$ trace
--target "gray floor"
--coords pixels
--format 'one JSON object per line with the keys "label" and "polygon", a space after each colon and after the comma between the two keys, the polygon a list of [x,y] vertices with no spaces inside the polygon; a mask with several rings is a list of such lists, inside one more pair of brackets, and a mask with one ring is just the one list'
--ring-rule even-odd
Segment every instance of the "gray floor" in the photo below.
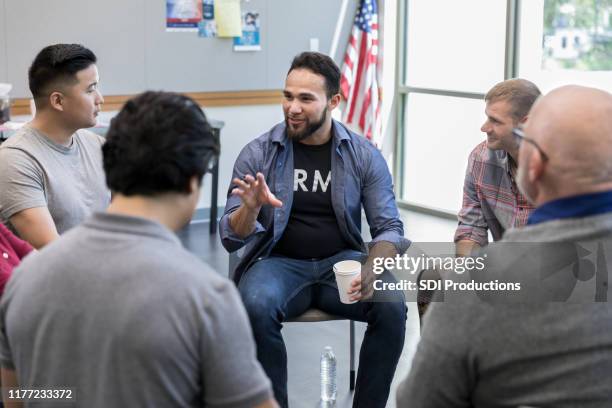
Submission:
{"label": "gray floor", "polygon": [[[319,406],[319,358],[325,346],[332,346],[338,362],[337,371],[338,396],[336,407],[351,407],[352,395],[349,391],[349,321],[333,321],[316,323],[289,323],[285,325],[283,332],[288,354],[288,367],[289,381],[288,387],[290,407],[295,408],[313,408]],[[178,234],[187,248],[216,270],[227,276],[228,268],[228,255],[222,246],[217,235],[209,236],[207,222],[194,222]],[[455,222],[413,212],[402,211],[401,215],[405,226],[405,236],[416,242],[450,242],[456,226]],[[419,338],[419,320],[415,305],[409,302],[405,345],[392,386],[391,395],[387,407],[395,408],[395,387],[407,375]],[[365,323],[356,323],[356,348],[358,352],[365,330]]]}

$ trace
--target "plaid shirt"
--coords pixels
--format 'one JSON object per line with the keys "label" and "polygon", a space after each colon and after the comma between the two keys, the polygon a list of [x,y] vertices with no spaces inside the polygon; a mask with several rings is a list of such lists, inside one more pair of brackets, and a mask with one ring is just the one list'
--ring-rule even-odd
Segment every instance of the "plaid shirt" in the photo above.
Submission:
{"label": "plaid shirt", "polygon": [[462,240],[471,240],[484,247],[488,242],[487,229],[490,229],[494,240],[500,240],[505,230],[514,227],[520,227],[526,224],[529,216],[534,208],[519,191],[512,175],[512,169],[515,165],[511,157],[504,150],[488,150],[486,140],[478,145],[470,154],[465,178],[462,207],[458,215],[459,224],[454,237],[455,242]]}

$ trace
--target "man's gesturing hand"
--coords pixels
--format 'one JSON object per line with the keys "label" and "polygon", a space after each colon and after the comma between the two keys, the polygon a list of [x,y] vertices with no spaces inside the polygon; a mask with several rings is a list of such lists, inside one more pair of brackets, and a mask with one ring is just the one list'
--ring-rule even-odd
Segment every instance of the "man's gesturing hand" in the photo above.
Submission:
{"label": "man's gesturing hand", "polygon": [[240,197],[244,205],[251,210],[258,210],[264,205],[270,205],[274,207],[281,207],[283,203],[274,196],[271,192],[262,173],[258,172],[255,178],[249,174],[245,176],[243,180],[237,178],[233,178],[233,182],[237,187],[232,190],[232,194]]}

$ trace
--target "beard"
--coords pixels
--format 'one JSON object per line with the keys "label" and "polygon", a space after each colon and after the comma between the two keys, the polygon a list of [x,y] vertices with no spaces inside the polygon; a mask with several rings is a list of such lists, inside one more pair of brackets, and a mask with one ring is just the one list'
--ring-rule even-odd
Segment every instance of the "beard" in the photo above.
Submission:
{"label": "beard", "polygon": [[327,118],[327,109],[324,109],[320,117],[316,122],[312,122],[312,124],[308,118],[305,119],[305,128],[301,131],[294,131],[291,127],[288,122],[287,115],[285,118],[286,128],[288,137],[293,140],[300,141],[306,139],[322,127],[325,122]]}

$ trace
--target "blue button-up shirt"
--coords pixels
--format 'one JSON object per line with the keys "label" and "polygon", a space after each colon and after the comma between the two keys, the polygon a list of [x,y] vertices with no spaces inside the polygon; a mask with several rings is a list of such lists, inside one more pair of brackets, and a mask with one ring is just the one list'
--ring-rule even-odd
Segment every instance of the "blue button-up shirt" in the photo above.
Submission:
{"label": "blue button-up shirt", "polygon": [[[391,176],[386,163],[379,151],[363,137],[352,132],[335,119],[332,124],[333,145],[331,164],[331,195],[333,207],[341,234],[353,249],[365,251],[365,246],[361,236],[361,210],[362,204],[369,225],[372,238],[370,246],[382,240],[393,243],[399,253],[403,253],[411,243],[403,237],[403,225],[396,205]],[[281,208],[265,206],[260,210],[254,232],[244,239],[235,234],[229,223],[229,215],[240,207],[242,199],[230,193],[237,185],[230,184],[225,212],[220,221],[220,234],[223,245],[231,253],[246,245],[245,252],[233,275],[236,282],[257,258],[268,256],[274,246],[282,236],[288,222],[292,206],[294,178],[293,147],[286,134],[286,127],[284,121],[248,144],[240,153],[235,164],[232,178],[242,179],[248,174],[254,176],[258,171],[263,174],[271,191],[283,204]]]}

